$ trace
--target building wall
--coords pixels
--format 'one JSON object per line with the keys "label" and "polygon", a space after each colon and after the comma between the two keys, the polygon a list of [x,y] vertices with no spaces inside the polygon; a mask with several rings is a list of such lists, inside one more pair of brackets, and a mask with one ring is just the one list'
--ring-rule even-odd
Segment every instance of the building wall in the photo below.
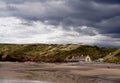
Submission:
{"label": "building wall", "polygon": [[86,62],[91,62],[91,58],[88,56],[86,56],[85,61]]}

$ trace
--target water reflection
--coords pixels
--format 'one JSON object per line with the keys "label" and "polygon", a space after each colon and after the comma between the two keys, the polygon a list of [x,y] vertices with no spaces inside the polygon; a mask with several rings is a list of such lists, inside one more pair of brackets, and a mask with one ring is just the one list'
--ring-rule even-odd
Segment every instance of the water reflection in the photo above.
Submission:
{"label": "water reflection", "polygon": [[0,79],[0,83],[53,83],[51,82],[40,81],[34,80],[10,80],[4,79]]}

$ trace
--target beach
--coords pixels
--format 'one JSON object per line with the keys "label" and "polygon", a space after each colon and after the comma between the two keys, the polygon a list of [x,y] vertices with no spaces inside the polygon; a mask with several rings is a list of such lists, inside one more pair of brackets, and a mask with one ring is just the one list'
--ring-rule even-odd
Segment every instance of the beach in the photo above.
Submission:
{"label": "beach", "polygon": [[[5,79],[10,80],[30,80],[43,81],[47,81],[49,83],[82,83],[120,83],[120,65],[118,64],[111,64],[105,63],[107,64],[90,63],[45,63],[27,62],[0,62],[0,78],[1,80]],[[28,82],[24,82],[22,83],[26,83]],[[35,82],[30,82],[33,83]],[[18,83],[17,81],[16,83]]]}

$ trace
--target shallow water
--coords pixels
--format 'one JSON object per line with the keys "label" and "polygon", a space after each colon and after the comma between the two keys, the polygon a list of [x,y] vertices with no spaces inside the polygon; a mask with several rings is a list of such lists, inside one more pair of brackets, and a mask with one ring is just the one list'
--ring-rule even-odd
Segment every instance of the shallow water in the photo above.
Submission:
{"label": "shallow water", "polygon": [[4,79],[0,79],[0,83],[54,83],[52,82],[41,81],[33,80],[12,80]]}

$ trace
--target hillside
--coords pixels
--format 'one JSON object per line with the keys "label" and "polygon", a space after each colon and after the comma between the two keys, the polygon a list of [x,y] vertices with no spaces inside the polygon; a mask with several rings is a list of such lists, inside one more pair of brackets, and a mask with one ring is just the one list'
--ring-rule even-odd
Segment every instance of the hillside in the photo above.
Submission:
{"label": "hillside", "polygon": [[96,46],[83,45],[77,44],[64,44],[66,45],[62,44],[18,44],[20,45],[16,44],[0,44],[0,60],[5,61],[30,61],[47,62],[60,62],[64,61],[65,58],[69,56],[69,57],[76,56],[87,55],[91,55],[89,56],[93,59],[91,60],[95,60],[99,58],[103,58],[104,57],[110,53],[111,53],[117,50],[117,48],[100,48]]}
{"label": "hillside", "polygon": [[109,54],[105,57],[104,56],[105,62],[116,63],[120,63],[120,47],[119,49]]}

